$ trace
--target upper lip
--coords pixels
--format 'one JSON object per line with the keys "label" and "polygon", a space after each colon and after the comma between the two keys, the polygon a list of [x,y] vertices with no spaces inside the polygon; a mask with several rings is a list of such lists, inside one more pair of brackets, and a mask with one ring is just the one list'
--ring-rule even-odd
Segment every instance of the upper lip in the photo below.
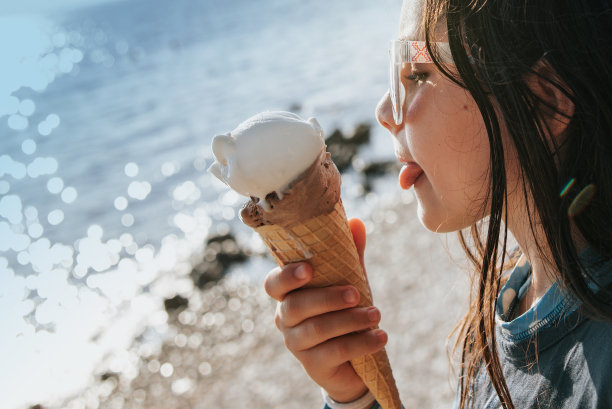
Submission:
{"label": "upper lip", "polygon": [[398,161],[404,164],[415,163],[414,160],[412,160],[411,156],[405,152],[401,151],[396,151],[395,154]]}

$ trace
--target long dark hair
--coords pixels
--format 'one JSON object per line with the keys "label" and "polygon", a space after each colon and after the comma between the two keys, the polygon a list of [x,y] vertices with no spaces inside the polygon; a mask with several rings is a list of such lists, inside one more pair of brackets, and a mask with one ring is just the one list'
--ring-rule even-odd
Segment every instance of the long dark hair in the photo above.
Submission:
{"label": "long dark hair", "polygon": [[[495,334],[495,310],[506,253],[507,228],[505,223],[507,198],[505,155],[501,132],[502,127],[507,130],[519,160],[525,203],[533,202],[533,208],[527,208],[532,233],[536,226],[544,232],[546,240],[539,249],[557,271],[560,284],[581,301],[584,313],[601,319],[612,320],[611,293],[601,286],[596,292],[588,284],[597,282],[581,262],[574,239],[577,231],[593,249],[607,259],[612,258],[612,41],[612,6],[610,0],[426,0],[423,19],[425,36],[436,65],[448,77],[468,90],[476,102],[484,121],[490,143],[489,201],[489,218],[470,227],[470,246],[464,232],[460,232],[460,239],[468,256],[475,264],[474,288],[469,310],[460,324],[457,345],[461,352],[460,381],[460,408],[470,406],[470,390],[477,372],[484,366],[504,408],[514,408],[497,353]],[[547,115],[561,113],[533,93],[526,81],[528,75],[535,75],[563,93],[574,105],[574,114],[566,118],[569,123],[560,144],[551,143],[545,124]],[[445,20],[456,73],[450,73],[429,45],[435,41],[436,31]],[[538,63],[549,64],[551,76],[534,69]]]}

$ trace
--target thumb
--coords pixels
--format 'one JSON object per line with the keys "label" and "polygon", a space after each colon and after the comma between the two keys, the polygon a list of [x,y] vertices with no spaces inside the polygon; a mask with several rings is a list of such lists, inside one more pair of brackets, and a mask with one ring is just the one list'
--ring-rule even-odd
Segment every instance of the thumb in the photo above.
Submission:
{"label": "thumb", "polygon": [[353,218],[348,220],[349,225],[357,250],[362,267],[365,271],[364,257],[364,253],[366,244],[366,230],[363,221],[357,218]]}

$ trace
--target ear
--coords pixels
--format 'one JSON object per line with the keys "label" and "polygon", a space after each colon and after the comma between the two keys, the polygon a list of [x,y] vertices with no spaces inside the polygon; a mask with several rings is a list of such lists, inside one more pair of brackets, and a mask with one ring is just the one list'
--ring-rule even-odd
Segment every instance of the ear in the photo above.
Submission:
{"label": "ear", "polygon": [[549,132],[551,137],[556,138],[560,136],[567,128],[574,113],[574,104],[571,97],[571,91],[559,76],[551,65],[544,59],[540,59],[534,66],[526,81],[528,86],[540,101],[538,108],[539,109],[546,128]]}

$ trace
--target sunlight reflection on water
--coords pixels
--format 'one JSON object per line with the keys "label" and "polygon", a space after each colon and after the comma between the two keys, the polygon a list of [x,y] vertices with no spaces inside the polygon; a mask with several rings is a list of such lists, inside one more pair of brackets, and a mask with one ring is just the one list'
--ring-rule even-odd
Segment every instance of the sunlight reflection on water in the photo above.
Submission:
{"label": "sunlight reflection on water", "polygon": [[[254,48],[252,54],[233,53],[224,59],[226,43],[206,41],[208,33],[198,21],[195,33],[179,39],[183,25],[172,27],[171,37],[126,39],[89,16],[70,26],[40,17],[0,17],[0,53],[4,62],[0,88],[0,309],[11,312],[0,324],[0,350],[7,351],[0,377],[8,389],[17,390],[20,384],[34,384],[29,399],[38,400],[88,381],[93,367],[105,350],[123,350],[147,326],[144,345],[153,350],[168,328],[166,311],[160,310],[163,298],[194,292],[194,283],[189,277],[194,261],[205,259],[203,244],[209,235],[234,232],[239,243],[258,252],[265,250],[260,239],[249,230],[236,228],[239,208],[244,199],[204,173],[212,158],[207,134],[230,129],[247,113],[273,106],[283,109],[296,102],[304,104],[303,115],[320,114],[332,126],[354,125],[356,119],[370,118],[377,94],[386,84],[386,50],[374,58],[364,46],[338,53],[311,46],[306,62],[291,40],[275,42],[274,31],[264,30],[260,39],[271,43],[270,56],[286,53],[286,58],[270,58]],[[222,339],[257,331],[242,286],[224,307],[234,316],[222,310],[220,297],[209,300],[221,309],[199,318],[190,309],[178,318],[182,324],[216,331]],[[357,175],[346,177],[346,207],[375,206],[385,197],[372,197],[364,199]],[[182,396],[192,389],[191,377],[179,373],[175,362],[158,362],[157,373],[165,363],[172,365],[172,392]],[[371,81],[357,64],[347,64],[357,51],[357,58],[381,61],[380,81]],[[176,348],[198,348],[206,342],[198,331],[174,335]],[[134,354],[124,354],[109,366],[129,377],[137,373]],[[267,80],[252,80],[265,74],[290,90],[269,101]],[[322,76],[333,71],[339,76],[365,77],[360,87]],[[140,22],[158,30],[156,17],[165,23],[167,15],[160,13]],[[203,377],[212,373],[212,358],[196,368]],[[307,74],[295,75],[295,59],[311,66]],[[339,50],[346,50],[342,31],[334,38]],[[216,17],[201,13],[211,27],[221,24]],[[328,61],[350,65],[341,70],[329,70]],[[243,32],[232,26],[228,38],[242,38]],[[72,402],[73,408],[87,405],[88,398]],[[254,269],[263,271],[271,265],[260,261]],[[342,113],[348,116],[344,123],[331,121]],[[219,78],[241,86],[220,86]],[[254,25],[245,15],[245,28]],[[232,348],[219,346],[227,356]],[[342,95],[354,86],[351,96]],[[392,222],[392,213],[383,218]],[[247,276],[248,270],[235,270]],[[18,373],[8,368],[23,368]]]}

